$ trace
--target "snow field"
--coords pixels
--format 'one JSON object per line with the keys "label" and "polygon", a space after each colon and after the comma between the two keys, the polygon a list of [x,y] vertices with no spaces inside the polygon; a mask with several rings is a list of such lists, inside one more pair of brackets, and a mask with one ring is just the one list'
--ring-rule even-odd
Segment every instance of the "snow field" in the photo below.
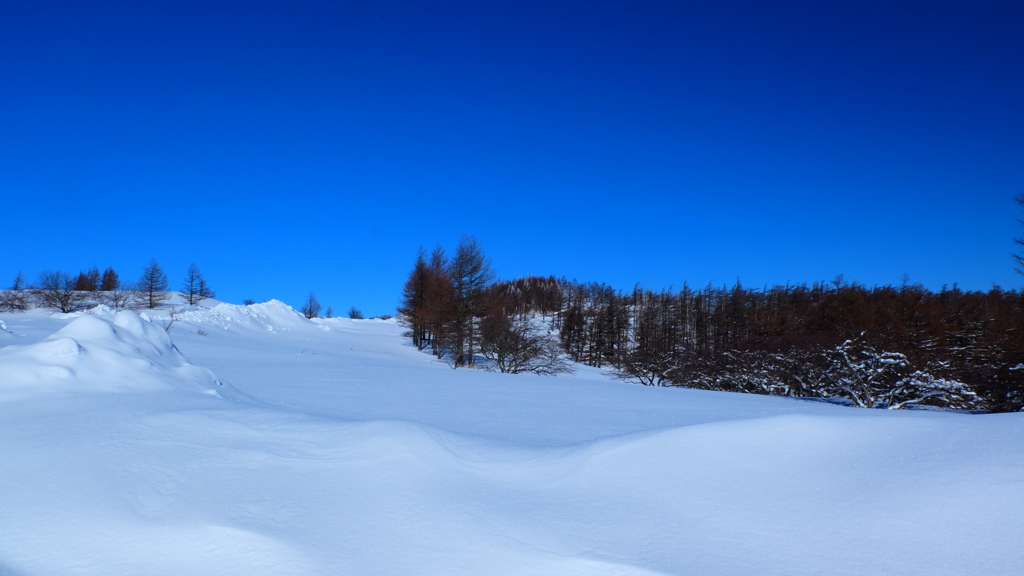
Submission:
{"label": "snow field", "polygon": [[1016,574],[1024,570],[1024,418],[1017,414],[986,415],[862,410],[781,398],[643,387],[610,380],[591,368],[553,378],[453,370],[408,345],[394,322],[336,319],[307,321],[282,303],[244,307],[223,304],[182,310],[166,336],[166,311],[150,314],[152,322],[127,313],[3,315],[11,337],[1,342],[0,371],[0,574],[680,574]]}

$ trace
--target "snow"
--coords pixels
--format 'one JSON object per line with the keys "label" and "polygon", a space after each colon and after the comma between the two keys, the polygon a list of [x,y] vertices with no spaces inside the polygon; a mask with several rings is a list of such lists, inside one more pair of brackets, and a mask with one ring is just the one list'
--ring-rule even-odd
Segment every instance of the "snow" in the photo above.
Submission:
{"label": "snow", "polygon": [[165,330],[144,319],[133,311],[120,311],[108,321],[91,315],[77,317],[57,332],[37,343],[20,346],[14,345],[0,348],[0,366],[4,366],[4,377],[0,385],[0,402],[37,397],[41,394],[96,392],[143,392],[166,388],[186,387],[217,395],[222,385],[210,371],[190,364],[175,347]]}
{"label": "snow", "polygon": [[611,379],[600,371],[581,366],[574,375],[549,377],[456,370],[409,345],[395,320],[306,319],[283,303],[273,301],[246,307],[214,302],[178,307],[171,322],[170,307],[140,315],[101,308],[65,316],[37,310],[0,318],[0,574],[609,574],[1020,574],[1024,568],[1024,415],[868,410],[774,397],[637,386]]}

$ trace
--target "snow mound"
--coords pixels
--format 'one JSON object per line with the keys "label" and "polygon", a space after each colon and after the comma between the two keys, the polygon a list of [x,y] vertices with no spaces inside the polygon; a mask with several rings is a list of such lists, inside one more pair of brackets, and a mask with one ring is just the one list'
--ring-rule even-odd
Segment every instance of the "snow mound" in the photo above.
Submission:
{"label": "snow mound", "polygon": [[[0,319],[0,342],[5,343],[15,340],[16,336],[13,332],[8,330],[5,322]],[[4,344],[0,344],[1,347]]]}
{"label": "snow mound", "polygon": [[[224,303],[208,308],[190,308],[176,313],[175,319],[200,324],[208,324],[225,330],[242,329],[275,332],[288,332],[298,329],[308,329],[316,326],[289,305],[275,299],[262,303],[247,305],[239,305]],[[170,319],[169,315],[157,316],[159,320],[166,321]]]}
{"label": "snow mound", "polygon": [[183,389],[221,396],[226,388],[210,370],[190,364],[177,349],[163,328],[130,311],[120,311],[110,321],[90,314],[80,316],[52,335],[33,345],[0,347],[0,402],[56,393],[97,392],[138,392]]}

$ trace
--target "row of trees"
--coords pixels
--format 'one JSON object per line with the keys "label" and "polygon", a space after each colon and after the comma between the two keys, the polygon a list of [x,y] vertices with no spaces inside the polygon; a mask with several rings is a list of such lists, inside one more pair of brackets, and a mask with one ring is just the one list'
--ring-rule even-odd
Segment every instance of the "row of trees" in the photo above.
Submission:
{"label": "row of trees", "polygon": [[606,286],[562,282],[564,302],[557,317],[564,345],[575,360],[595,366],[606,366],[619,375],[649,384],[815,397],[843,397],[859,405],[903,406],[917,404],[1016,410],[1024,404],[1024,293],[994,288],[987,292],[965,292],[955,285],[935,293],[913,284],[869,288],[837,279],[831,283],[748,289],[741,285],[654,292],[637,288],[625,295]]}
{"label": "row of trees", "polygon": [[[300,312],[308,319],[317,318],[323,308],[314,292],[310,292],[300,308]],[[347,316],[352,319],[364,319],[364,315],[359,308],[352,306],[348,311]],[[334,317],[333,307],[328,306],[325,313],[325,318],[330,318]]]}
{"label": "row of trees", "polygon": [[1016,411],[1024,406],[1024,293],[995,287],[987,292],[962,290],[956,285],[933,292],[906,279],[898,286],[868,287],[842,280],[751,289],[741,285],[653,291],[637,287],[626,293],[604,284],[536,277],[497,282],[475,238],[464,236],[451,259],[440,246],[428,255],[421,249],[404,288],[399,310],[414,345],[449,360],[454,367],[473,367],[476,354],[488,359],[484,367],[509,372],[556,373],[567,369],[562,358],[609,370],[618,376],[648,384],[807,397],[842,398],[858,406],[899,408],[915,404]]}
{"label": "row of trees", "polygon": [[[105,304],[115,309],[156,308],[168,299],[169,279],[159,263],[154,258],[144,269],[139,279],[134,282],[124,282],[113,268],[107,268],[101,275],[97,266],[81,272],[76,276],[60,271],[47,270],[40,273],[35,282],[28,284],[20,271],[8,291],[0,291],[0,311],[14,311],[25,310],[33,306],[56,308],[65,313],[73,311],[86,302]],[[182,283],[181,292],[191,306],[207,298],[214,298],[215,294],[197,265],[193,263],[189,267]]]}

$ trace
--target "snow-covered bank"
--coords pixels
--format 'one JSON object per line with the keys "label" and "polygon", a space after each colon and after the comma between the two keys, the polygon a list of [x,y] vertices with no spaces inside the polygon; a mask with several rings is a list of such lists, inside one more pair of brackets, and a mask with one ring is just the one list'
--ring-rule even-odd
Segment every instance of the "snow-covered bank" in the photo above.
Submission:
{"label": "snow-covered bank", "polygon": [[[166,310],[134,332],[108,310],[76,317],[0,315],[10,333],[0,347],[0,387],[19,390],[0,403],[0,574],[755,574],[1018,574],[1024,567],[1024,519],[1024,416],[860,410],[780,398],[645,387],[610,380],[594,369],[552,378],[454,370],[407,345],[392,321],[334,319],[309,322],[281,303],[245,307],[225,305],[181,310],[168,332],[182,358],[163,341]],[[196,370],[208,369],[240,398],[203,395]],[[74,369],[74,393],[50,393],[64,379],[44,373],[50,369]],[[73,338],[81,352],[58,356],[54,349]]]}
{"label": "snow-covered bank", "polygon": [[42,394],[103,392],[142,392],[183,386],[218,396],[224,387],[209,370],[192,365],[179,352],[164,329],[131,311],[120,311],[110,321],[91,315],[84,315],[73,320],[57,332],[39,342],[22,346],[12,345],[0,349],[0,364],[3,368],[3,378],[0,382],[0,402],[26,397],[35,398]]}

